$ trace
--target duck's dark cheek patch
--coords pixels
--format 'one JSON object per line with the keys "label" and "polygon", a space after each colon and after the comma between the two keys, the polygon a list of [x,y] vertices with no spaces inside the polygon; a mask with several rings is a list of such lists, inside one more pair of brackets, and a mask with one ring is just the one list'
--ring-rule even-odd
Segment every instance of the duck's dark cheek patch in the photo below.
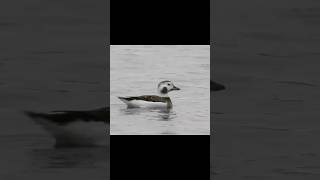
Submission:
{"label": "duck's dark cheek patch", "polygon": [[161,93],[165,94],[166,92],[167,94],[168,90],[166,87],[163,87],[161,91]]}

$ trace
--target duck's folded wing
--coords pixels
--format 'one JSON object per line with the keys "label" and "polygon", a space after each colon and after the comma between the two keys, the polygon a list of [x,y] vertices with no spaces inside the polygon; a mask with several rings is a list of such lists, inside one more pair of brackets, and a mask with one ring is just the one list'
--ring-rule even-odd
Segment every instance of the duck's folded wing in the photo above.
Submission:
{"label": "duck's folded wing", "polygon": [[129,101],[138,100],[152,102],[166,102],[167,98],[168,97],[163,97],[152,95],[143,95],[143,96],[127,97],[119,97],[119,99]]}

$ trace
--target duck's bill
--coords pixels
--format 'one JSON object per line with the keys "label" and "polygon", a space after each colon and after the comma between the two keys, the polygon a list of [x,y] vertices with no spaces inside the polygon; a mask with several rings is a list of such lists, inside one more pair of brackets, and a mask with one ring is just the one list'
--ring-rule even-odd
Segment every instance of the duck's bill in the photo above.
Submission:
{"label": "duck's bill", "polygon": [[179,90],[181,89],[175,86],[171,89],[174,90]]}

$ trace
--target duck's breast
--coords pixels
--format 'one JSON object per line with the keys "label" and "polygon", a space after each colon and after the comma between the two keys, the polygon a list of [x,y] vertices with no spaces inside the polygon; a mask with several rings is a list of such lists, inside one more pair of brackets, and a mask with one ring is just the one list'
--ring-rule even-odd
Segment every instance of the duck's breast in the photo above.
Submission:
{"label": "duck's breast", "polygon": [[[93,121],[89,122],[80,121],[76,121],[65,125],[60,125],[61,127],[57,129],[53,129],[56,138],[57,144],[64,144],[65,139],[66,140],[71,142],[65,142],[68,143],[73,143],[81,145],[92,145],[101,146],[108,145],[107,138],[107,136],[109,132],[109,125],[105,123],[101,122],[97,122]],[[60,134],[62,136],[59,136],[59,132]]]}
{"label": "duck's breast", "polygon": [[130,101],[126,103],[128,106],[129,107],[148,107],[153,108],[162,107],[160,108],[166,107],[168,106],[166,102],[154,102],[139,100],[134,100]]}
{"label": "duck's breast", "polygon": [[79,120],[80,121],[75,121],[65,124],[57,124],[46,119],[36,119],[36,122],[45,128],[55,139],[57,146],[105,146],[109,144],[107,140],[108,133],[110,132],[110,125],[102,122],[92,121],[88,122]]}

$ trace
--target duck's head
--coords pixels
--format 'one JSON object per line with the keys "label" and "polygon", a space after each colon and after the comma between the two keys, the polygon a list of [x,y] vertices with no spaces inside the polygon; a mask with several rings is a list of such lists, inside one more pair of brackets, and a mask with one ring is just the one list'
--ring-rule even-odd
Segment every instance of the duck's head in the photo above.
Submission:
{"label": "duck's head", "polygon": [[218,91],[226,89],[224,85],[217,83],[213,81],[210,81],[210,89],[213,91]]}
{"label": "duck's head", "polygon": [[176,90],[180,90],[180,88],[176,87],[171,81],[165,80],[167,81],[161,81],[158,85],[158,92],[162,95],[166,95],[168,92]]}

